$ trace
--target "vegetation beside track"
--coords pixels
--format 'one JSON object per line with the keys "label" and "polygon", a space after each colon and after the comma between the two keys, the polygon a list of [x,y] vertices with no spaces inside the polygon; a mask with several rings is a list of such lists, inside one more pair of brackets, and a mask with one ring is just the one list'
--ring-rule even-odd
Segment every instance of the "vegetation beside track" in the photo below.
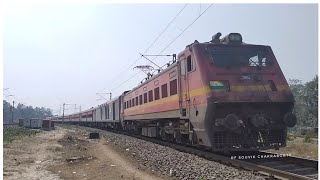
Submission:
{"label": "vegetation beside track", "polygon": [[21,127],[8,127],[3,129],[3,142],[6,143],[10,143],[15,140],[20,139],[22,139],[24,137],[28,137],[33,136],[39,133],[40,132],[39,130],[29,129]]}
{"label": "vegetation beside track", "polygon": [[318,158],[318,138],[317,133],[316,133],[311,129],[309,130],[302,131],[288,132],[287,139],[287,146],[283,148],[280,148],[280,150],[269,150],[268,152],[284,154],[290,154],[293,156],[304,158],[317,160]]}

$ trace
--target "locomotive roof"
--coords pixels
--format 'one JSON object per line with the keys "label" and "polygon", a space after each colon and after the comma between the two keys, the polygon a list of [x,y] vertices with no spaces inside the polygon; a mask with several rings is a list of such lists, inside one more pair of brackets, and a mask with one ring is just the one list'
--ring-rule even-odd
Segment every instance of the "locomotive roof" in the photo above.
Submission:
{"label": "locomotive roof", "polygon": [[179,55],[183,53],[185,53],[183,52],[187,49],[193,47],[195,45],[205,45],[220,46],[260,46],[269,47],[269,45],[254,44],[244,43],[245,42],[239,43],[215,43],[207,42],[199,43],[196,39],[195,42],[190,44],[186,46],[185,50],[184,49],[180,54],[179,52]]}

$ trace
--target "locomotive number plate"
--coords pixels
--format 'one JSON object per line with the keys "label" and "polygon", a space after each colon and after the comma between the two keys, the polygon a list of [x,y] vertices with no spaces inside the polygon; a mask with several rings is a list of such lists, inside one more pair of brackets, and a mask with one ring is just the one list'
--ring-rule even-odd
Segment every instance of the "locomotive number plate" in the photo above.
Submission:
{"label": "locomotive number plate", "polygon": [[250,75],[242,75],[241,78],[241,80],[250,80],[251,79]]}

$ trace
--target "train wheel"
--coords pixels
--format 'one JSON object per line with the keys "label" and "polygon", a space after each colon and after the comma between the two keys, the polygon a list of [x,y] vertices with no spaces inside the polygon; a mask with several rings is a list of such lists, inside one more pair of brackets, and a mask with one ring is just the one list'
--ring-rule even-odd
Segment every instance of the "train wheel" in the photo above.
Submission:
{"label": "train wheel", "polygon": [[198,144],[196,135],[194,131],[193,132],[189,134],[189,138],[190,144],[194,146]]}
{"label": "train wheel", "polygon": [[166,133],[167,139],[167,141],[172,142],[174,142],[174,139],[173,134]]}
{"label": "train wheel", "polygon": [[161,139],[165,141],[167,141],[167,136],[164,129],[161,129],[160,131]]}
{"label": "train wheel", "polygon": [[179,131],[175,131],[174,134],[174,141],[177,143],[181,143],[182,142],[181,139],[181,135]]}

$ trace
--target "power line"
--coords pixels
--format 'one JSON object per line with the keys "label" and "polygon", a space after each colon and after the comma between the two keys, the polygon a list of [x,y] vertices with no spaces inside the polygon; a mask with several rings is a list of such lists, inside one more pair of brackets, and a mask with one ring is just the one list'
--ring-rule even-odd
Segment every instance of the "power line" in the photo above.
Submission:
{"label": "power line", "polygon": [[[204,10],[196,19],[183,30],[180,34],[165,47],[162,51],[157,54],[159,54],[163,53],[170,45],[180,37],[183,33],[197,21],[209,8],[213,6],[213,4],[212,4]],[[157,57],[157,56],[153,59],[154,61]]]}
{"label": "power line", "polygon": [[[144,52],[143,54],[145,54],[154,44],[162,35],[174,21],[186,7],[188,4],[188,3],[184,5],[184,6],[177,14],[164,29],[151,44]],[[117,78],[129,69],[140,60],[142,56],[141,56],[135,60],[129,67],[116,76],[113,79]],[[106,91],[106,87],[101,91],[102,93],[105,89]],[[132,78],[131,76],[130,80]]]}
{"label": "power line", "polygon": [[[206,8],[198,17],[183,30],[177,37],[173,40],[159,53],[157,54],[160,55],[162,53],[175,41],[190,27],[204,14],[207,10],[213,6],[213,4],[212,4]],[[115,88],[111,89],[113,90],[119,87],[124,84],[124,83],[128,81],[140,73],[139,71],[138,73],[132,76],[128,79],[126,80]],[[155,57],[152,61],[156,59],[159,56],[155,56]],[[142,56],[137,60],[138,61]],[[183,9],[184,9],[186,5],[185,5]]]}
{"label": "power line", "polygon": [[142,72],[140,70],[139,72],[135,74],[128,79],[123,82],[119,85],[111,90],[112,91],[116,89],[131,79],[140,73]]}
{"label": "power line", "polygon": [[173,22],[180,14],[186,7],[188,4],[189,3],[185,4],[185,5],[178,13],[171,21],[165,28],[158,36],[147,49],[144,53],[146,53],[153,45],[160,37],[167,29]]}

